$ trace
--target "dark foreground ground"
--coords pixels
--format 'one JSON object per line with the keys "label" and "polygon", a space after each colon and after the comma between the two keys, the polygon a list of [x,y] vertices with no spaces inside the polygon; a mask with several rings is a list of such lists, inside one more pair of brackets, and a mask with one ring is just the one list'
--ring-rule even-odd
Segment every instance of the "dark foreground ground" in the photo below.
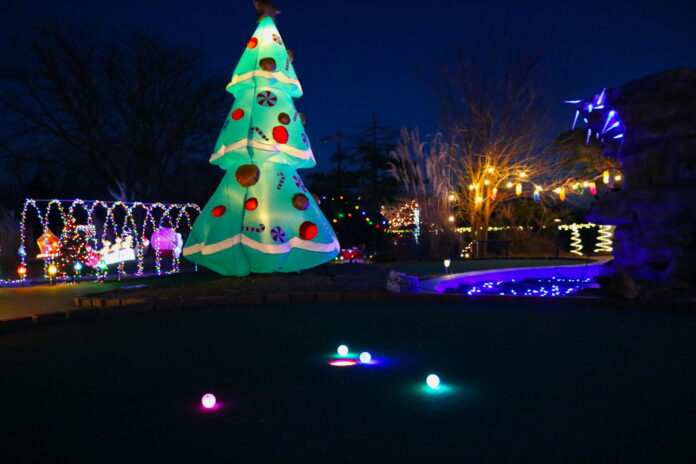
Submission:
{"label": "dark foreground ground", "polygon": [[[277,462],[282,463],[449,462],[694,462],[696,419],[696,317],[688,314],[561,305],[558,301],[539,304],[375,303],[277,305],[135,314],[114,318],[69,323],[0,336],[0,462]],[[339,369],[326,365],[337,345],[344,342],[355,350],[370,350],[383,364]],[[436,372],[451,389],[446,395],[426,395],[419,387],[430,372]],[[223,406],[215,411],[201,412],[197,403],[205,392],[214,392]]]}

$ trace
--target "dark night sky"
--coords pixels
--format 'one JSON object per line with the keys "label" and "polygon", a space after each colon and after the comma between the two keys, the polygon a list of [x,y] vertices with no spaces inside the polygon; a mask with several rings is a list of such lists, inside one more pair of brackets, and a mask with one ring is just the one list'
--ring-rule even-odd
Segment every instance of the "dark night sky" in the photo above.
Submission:
{"label": "dark night sky", "polygon": [[[320,143],[322,137],[338,130],[348,132],[367,122],[373,112],[381,122],[395,125],[418,126],[426,133],[436,128],[427,90],[414,70],[418,67],[427,71],[435,56],[445,56],[450,46],[476,47],[479,37],[505,31],[550,48],[549,64],[555,79],[564,83],[563,98],[587,97],[606,87],[617,86],[635,78],[683,65],[696,66],[696,15],[692,1],[665,2],[645,1],[590,1],[569,3],[545,1],[514,2],[504,1],[468,2],[435,0],[421,1],[385,1],[277,0],[277,4],[285,12],[276,20],[287,47],[295,52],[295,67],[306,94],[295,103],[308,117],[308,133],[318,156],[319,168],[325,168],[329,148]],[[4,9],[0,22],[0,37],[4,40],[24,31],[27,25],[45,19],[57,21],[112,25],[127,23],[164,35],[180,43],[197,47],[203,51],[212,71],[229,77],[255,27],[255,13],[251,0],[217,1],[199,0],[194,2],[75,0],[50,1],[34,0]],[[220,97],[232,102],[232,97],[221,88]],[[563,105],[559,102],[559,123],[565,115]],[[566,122],[570,122],[571,111],[568,107]]]}

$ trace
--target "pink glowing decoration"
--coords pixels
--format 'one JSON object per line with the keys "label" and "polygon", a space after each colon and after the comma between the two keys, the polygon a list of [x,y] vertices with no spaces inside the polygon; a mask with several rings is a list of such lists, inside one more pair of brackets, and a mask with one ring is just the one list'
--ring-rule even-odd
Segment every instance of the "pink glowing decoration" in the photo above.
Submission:
{"label": "pink glowing decoration", "polygon": [[206,394],[201,397],[201,403],[204,408],[207,409],[213,409],[216,405],[216,398],[213,394],[209,393]]}
{"label": "pink glowing decoration", "polygon": [[357,361],[352,359],[337,359],[329,362],[330,365],[336,367],[348,367],[357,364]]}
{"label": "pink glowing decoration", "polygon": [[150,242],[153,248],[159,253],[167,251],[172,251],[177,258],[180,255],[183,243],[181,235],[171,228],[167,227],[160,227],[153,232]]}

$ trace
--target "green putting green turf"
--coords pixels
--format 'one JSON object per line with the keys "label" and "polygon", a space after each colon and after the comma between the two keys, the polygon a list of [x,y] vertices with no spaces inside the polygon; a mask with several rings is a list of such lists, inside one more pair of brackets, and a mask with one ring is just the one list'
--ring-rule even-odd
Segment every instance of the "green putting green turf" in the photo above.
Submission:
{"label": "green putting green turf", "polygon": [[[551,301],[544,303],[371,303],[294,304],[147,313],[63,324],[0,336],[0,439],[2,462],[348,462],[687,462],[694,450],[693,432],[696,428],[696,317],[686,314],[580,306]],[[337,368],[327,365],[342,342],[354,353],[367,350],[382,364]],[[447,391],[433,396],[422,387],[429,373],[438,373]],[[201,411],[198,405],[202,394],[212,391],[223,406],[215,411]]]}

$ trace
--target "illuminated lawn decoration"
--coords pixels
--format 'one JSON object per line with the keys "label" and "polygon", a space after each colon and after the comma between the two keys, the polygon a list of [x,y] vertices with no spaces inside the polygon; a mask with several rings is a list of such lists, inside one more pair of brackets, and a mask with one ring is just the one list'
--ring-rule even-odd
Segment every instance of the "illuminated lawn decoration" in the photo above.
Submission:
{"label": "illuminated lawn decoration", "polygon": [[348,355],[349,351],[348,347],[345,345],[341,345],[337,348],[337,352],[339,356],[344,357]]}
{"label": "illuminated lawn decoration", "polygon": [[226,89],[236,98],[209,161],[227,172],[197,220],[183,250],[187,259],[225,275],[245,276],[251,273],[292,272],[313,267],[333,259],[340,249],[336,235],[298,174],[297,169],[314,167],[316,163],[304,127],[304,117],[294,108],[293,99],[301,97],[303,92],[294,70],[292,60],[271,17],[263,17],[247,45]]}
{"label": "illuminated lawn decoration", "polygon": [[[181,234],[189,233],[192,222],[191,215],[200,213],[200,208],[194,204],[175,204],[70,200],[41,200],[27,199],[23,207],[20,226],[20,244],[19,254],[24,273],[19,275],[24,280],[27,276],[27,231],[29,227],[41,231],[41,236],[37,242],[40,251],[39,255],[44,261],[44,277],[48,279],[50,266],[56,266],[55,278],[66,279],[78,272],[86,276],[91,274],[98,278],[104,278],[109,271],[108,266],[114,266],[118,276],[126,275],[125,263],[135,261],[134,275],[139,276],[145,273],[146,255],[152,234],[160,228],[169,228]],[[157,274],[179,272],[179,256],[172,252],[170,263],[163,263],[161,259],[155,259],[155,270]],[[71,251],[60,254],[60,249]],[[52,231],[61,233],[57,237]]]}
{"label": "illuminated lawn decoration", "polygon": [[617,151],[620,151],[624,138],[626,129],[621,119],[617,110],[606,102],[607,96],[605,87],[600,94],[596,95],[591,99],[565,101],[567,103],[576,105],[576,111],[571,129],[575,129],[579,120],[581,120],[585,123],[587,131],[586,144],[588,144],[591,137],[593,136],[603,144],[614,143],[618,145]]}
{"label": "illuminated lawn decoration", "polygon": [[357,364],[357,361],[353,359],[349,359],[345,358],[347,359],[337,359],[329,361],[329,365],[336,367],[348,367],[353,366]]}
{"label": "illuminated lawn decoration", "polygon": [[439,389],[440,387],[440,379],[438,375],[434,374],[429,374],[426,379],[426,383],[430,389]]}
{"label": "illuminated lawn decoration", "polygon": [[611,253],[613,250],[613,235],[615,226],[611,225],[600,225],[599,228],[599,232],[595,246],[594,253]]}
{"label": "illuminated lawn decoration", "polygon": [[212,394],[210,393],[206,393],[208,394],[203,395],[201,399],[201,405],[206,409],[214,409],[217,403],[216,397]]}
{"label": "illuminated lawn decoration", "polygon": [[113,244],[107,240],[103,241],[103,247],[100,251],[103,260],[106,265],[136,260],[135,252],[133,246],[133,239],[132,235],[125,235],[125,238],[118,237],[115,239],[115,243]]}
{"label": "illuminated lawn decoration", "polygon": [[372,362],[372,357],[370,353],[368,352],[362,352],[359,357],[360,362],[366,364],[368,364]]}
{"label": "illuminated lawn decoration", "polygon": [[555,278],[547,279],[527,279],[520,281],[513,280],[507,281],[488,281],[478,282],[472,285],[467,285],[460,287],[468,296],[485,295],[494,295],[517,296],[551,297],[566,296],[577,292],[582,289],[587,288],[592,282],[590,278],[585,279]]}
{"label": "illuminated lawn decoration", "polygon": [[37,256],[37,258],[54,258],[57,256],[59,249],[59,239],[50,229],[46,228],[41,236],[37,240],[37,244],[39,248],[40,252]]}
{"label": "illuminated lawn decoration", "polygon": [[612,251],[614,226],[600,225],[592,223],[573,223],[575,224],[561,225],[557,226],[559,231],[571,231],[570,242],[571,251],[570,252],[579,256],[583,256],[583,246],[580,233],[582,229],[598,228],[598,235],[594,250],[594,253],[609,253]]}

